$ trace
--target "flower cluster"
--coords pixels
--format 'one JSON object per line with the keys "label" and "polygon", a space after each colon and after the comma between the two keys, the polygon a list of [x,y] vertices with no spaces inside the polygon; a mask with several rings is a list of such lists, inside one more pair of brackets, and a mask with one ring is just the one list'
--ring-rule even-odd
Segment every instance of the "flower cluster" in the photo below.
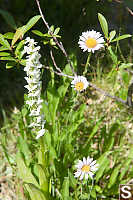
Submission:
{"label": "flower cluster", "polygon": [[28,36],[25,41],[24,52],[28,54],[26,57],[26,67],[24,68],[24,72],[25,70],[27,76],[25,78],[26,82],[27,80],[27,85],[24,87],[28,89],[28,99],[26,102],[26,104],[28,104],[30,111],[30,115],[32,118],[32,123],[28,126],[37,134],[36,139],[37,139],[45,133],[44,125],[45,125],[44,115],[41,114],[42,104],[43,100],[41,98],[41,87],[42,83],[40,80],[41,76],[41,72],[40,70],[42,67],[42,65],[39,60],[41,56],[39,53],[40,46],[36,46],[37,43],[32,39],[31,40]]}
{"label": "flower cluster", "polygon": [[77,170],[74,175],[75,175],[74,177],[78,178],[78,176],[81,181],[84,177],[87,181],[88,177],[88,175],[93,179],[94,174],[97,170],[99,165],[97,163],[96,165],[96,160],[93,161],[93,158],[90,158],[89,155],[86,159],[84,156],[83,161],[79,160],[76,166]]}

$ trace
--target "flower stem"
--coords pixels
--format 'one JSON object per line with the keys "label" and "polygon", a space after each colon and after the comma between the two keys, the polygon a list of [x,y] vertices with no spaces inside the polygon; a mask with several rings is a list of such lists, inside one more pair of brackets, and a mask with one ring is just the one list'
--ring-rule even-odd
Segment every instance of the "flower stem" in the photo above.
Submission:
{"label": "flower stem", "polygon": [[84,75],[86,75],[88,67],[89,65],[90,67],[90,63],[91,53],[91,51],[88,56],[87,60],[83,74]]}
{"label": "flower stem", "polygon": [[88,195],[88,200],[90,200],[91,193],[94,185],[94,179],[92,179],[92,184],[90,190],[89,197]]}

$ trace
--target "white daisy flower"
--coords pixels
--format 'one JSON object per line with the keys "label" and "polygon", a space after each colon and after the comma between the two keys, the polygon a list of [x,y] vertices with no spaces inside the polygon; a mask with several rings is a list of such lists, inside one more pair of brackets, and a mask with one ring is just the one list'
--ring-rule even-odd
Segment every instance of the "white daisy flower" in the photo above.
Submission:
{"label": "white daisy flower", "polygon": [[71,87],[74,87],[74,90],[81,91],[85,90],[88,86],[89,84],[89,83],[85,77],[83,76],[75,76],[72,82],[70,83],[72,84]]}
{"label": "white daisy flower", "polygon": [[88,178],[88,174],[93,180],[93,176],[95,172],[96,171],[97,171],[99,165],[97,163],[96,165],[96,160],[93,161],[93,158],[90,158],[88,155],[87,160],[84,156],[83,161],[79,160],[76,166],[77,170],[74,174],[74,177],[78,178],[78,176],[81,181],[85,176],[86,181]]}
{"label": "white daisy flower", "polygon": [[104,47],[104,40],[100,33],[93,30],[91,31],[87,31],[82,33],[82,35],[81,35],[78,43],[80,48],[83,49],[83,52],[87,51],[90,52],[92,51],[94,53],[95,50],[99,50],[100,48]]}

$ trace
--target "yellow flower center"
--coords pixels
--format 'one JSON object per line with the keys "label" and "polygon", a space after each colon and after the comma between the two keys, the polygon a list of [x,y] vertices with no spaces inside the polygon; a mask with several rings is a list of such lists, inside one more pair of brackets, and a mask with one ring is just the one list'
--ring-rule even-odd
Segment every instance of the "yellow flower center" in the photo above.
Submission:
{"label": "yellow flower center", "polygon": [[75,84],[75,86],[76,90],[81,91],[79,90],[83,90],[84,86],[84,83],[83,82],[79,82]]}
{"label": "yellow flower center", "polygon": [[90,166],[88,165],[84,165],[81,170],[84,172],[89,172],[90,170]]}
{"label": "yellow flower center", "polygon": [[85,42],[87,47],[89,48],[93,48],[96,47],[97,43],[96,39],[92,38],[88,38]]}

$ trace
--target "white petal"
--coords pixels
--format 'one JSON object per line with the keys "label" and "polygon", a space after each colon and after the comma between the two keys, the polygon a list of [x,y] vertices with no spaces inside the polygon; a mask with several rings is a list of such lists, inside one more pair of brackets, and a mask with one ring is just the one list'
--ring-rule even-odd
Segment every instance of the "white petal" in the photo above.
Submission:
{"label": "white petal", "polygon": [[83,159],[83,164],[86,165],[87,163],[85,156]]}
{"label": "white petal", "polygon": [[93,160],[93,158],[90,158],[88,155],[87,160],[87,165],[89,165]]}
{"label": "white petal", "polygon": [[73,174],[75,174],[74,177],[79,177],[81,175],[81,171],[78,171]]}
{"label": "white petal", "polygon": [[96,164],[96,160],[95,160],[89,165],[92,166]]}
{"label": "white petal", "polygon": [[82,172],[80,176],[80,180],[82,180],[84,177],[84,172]]}
{"label": "white petal", "polygon": [[85,173],[85,178],[87,181],[88,177],[88,173]]}
{"label": "white petal", "polygon": [[89,176],[93,179],[94,174],[90,171],[89,172]]}

